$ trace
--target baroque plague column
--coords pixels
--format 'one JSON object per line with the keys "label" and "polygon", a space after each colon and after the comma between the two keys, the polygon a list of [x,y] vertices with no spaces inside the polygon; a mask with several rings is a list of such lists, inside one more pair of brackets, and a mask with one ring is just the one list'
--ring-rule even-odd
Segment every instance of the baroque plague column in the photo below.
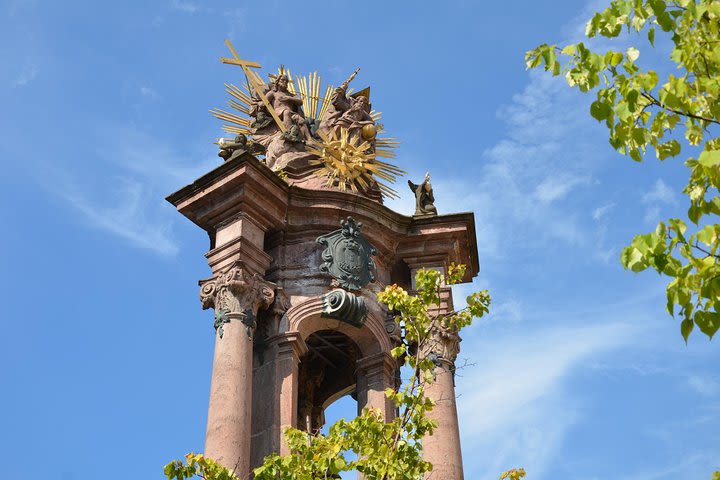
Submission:
{"label": "baroque plague column", "polygon": [[[467,265],[463,282],[471,282],[479,270],[473,213],[437,214],[429,174],[421,184],[408,183],[416,201],[415,215],[402,215],[383,205],[383,198],[398,194],[381,180],[392,182],[402,170],[378,158],[392,158],[397,141],[382,136],[380,114],[371,108],[369,86],[352,94],[349,85],[358,70],[337,88],[327,86],[323,97],[318,74],[295,78],[283,67],[266,81],[251,69],[261,66],[241,59],[228,41],[232,57],[221,61],[243,68],[243,88],[227,84],[235,112],[213,111],[235,138],[217,140],[224,163],[166,198],[183,215],[207,233],[211,246],[205,255],[213,276],[199,282],[202,309],[214,309],[215,345],[207,425],[205,453],[247,480],[266,455],[273,452],[288,453],[282,429],[293,426],[314,434],[323,426],[325,409],[337,399],[352,394],[360,411],[365,407],[376,408],[388,422],[397,416],[395,406],[383,393],[398,383],[400,364],[389,354],[402,337],[389,311],[377,301],[377,294],[392,283],[411,291],[413,274],[420,268],[443,269],[451,263]],[[439,424],[433,435],[424,440],[424,455],[434,466],[431,479],[463,480],[463,472],[454,388],[454,364],[460,341],[458,334],[440,329],[422,354],[434,360],[436,381],[426,393],[438,403],[430,414]],[[440,309],[452,309],[451,290],[446,288]]]}

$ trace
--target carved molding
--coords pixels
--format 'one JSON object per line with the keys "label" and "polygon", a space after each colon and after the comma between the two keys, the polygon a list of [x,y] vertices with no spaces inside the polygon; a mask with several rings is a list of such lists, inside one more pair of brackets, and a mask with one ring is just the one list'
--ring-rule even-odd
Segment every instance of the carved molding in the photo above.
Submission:
{"label": "carved molding", "polygon": [[233,320],[239,320],[246,325],[248,336],[252,337],[256,324],[256,318],[258,310],[267,308],[272,304],[275,297],[275,285],[265,280],[259,275],[249,273],[241,262],[236,262],[223,272],[212,278],[200,282],[200,301],[203,309],[214,308],[215,312],[215,319],[214,326],[221,339],[223,335],[223,326]]}

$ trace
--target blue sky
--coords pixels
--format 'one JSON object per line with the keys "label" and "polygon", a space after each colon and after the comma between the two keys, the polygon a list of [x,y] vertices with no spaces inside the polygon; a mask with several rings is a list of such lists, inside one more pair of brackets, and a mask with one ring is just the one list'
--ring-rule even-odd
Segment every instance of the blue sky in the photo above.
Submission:
{"label": "blue sky", "polygon": [[[635,233],[651,230],[659,218],[683,214],[686,207],[680,192],[686,175],[680,159],[637,164],[612,152],[604,130],[587,115],[589,99],[568,89],[562,81],[524,70],[523,53],[541,42],[578,40],[589,13],[603,2],[554,1],[482,2],[202,2],[195,0],[136,2],[5,1],[0,3],[0,157],[1,238],[0,450],[5,456],[3,480],[83,480],[160,477],[163,463],[203,446],[213,344],[211,314],[200,310],[196,280],[208,276],[206,236],[164,202],[164,197],[220,163],[212,142],[222,131],[207,110],[225,104],[224,82],[239,80],[239,71],[217,61],[226,53],[222,40],[231,37],[241,55],[274,70],[282,62],[298,74],[316,70],[335,84],[359,66],[357,85],[371,85],[373,105],[383,112],[387,130],[402,141],[397,161],[414,181],[431,171],[439,212],[475,211],[482,272],[473,286],[459,287],[457,297],[473,288],[490,288],[494,313],[468,330],[463,340],[458,388],[466,479],[486,480],[513,466],[525,466],[531,480],[698,480],[720,468],[720,354],[716,344],[695,333],[685,347],[677,323],[664,312],[663,280],[650,273],[635,275],[621,270],[619,252]],[[662,40],[655,53],[642,43],[640,62],[651,64],[666,55]],[[411,214],[413,202],[400,179],[402,198],[389,204],[398,211]],[[345,415],[355,407],[345,399],[331,408],[330,416]]]}

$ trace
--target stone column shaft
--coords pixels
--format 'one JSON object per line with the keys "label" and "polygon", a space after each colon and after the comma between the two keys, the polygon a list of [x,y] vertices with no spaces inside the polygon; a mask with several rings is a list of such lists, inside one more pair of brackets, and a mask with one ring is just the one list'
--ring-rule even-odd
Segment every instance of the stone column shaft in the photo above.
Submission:
{"label": "stone column shaft", "polygon": [[298,383],[300,358],[307,352],[307,348],[299,333],[291,332],[281,336],[277,339],[278,347],[276,370],[277,375],[276,380],[277,397],[279,404],[279,427],[277,432],[279,443],[279,455],[286,455],[290,453],[289,447],[284,439],[283,430],[288,427],[296,427],[297,423],[298,399]]}
{"label": "stone column shaft", "polygon": [[430,339],[422,349],[422,355],[433,360],[435,364],[434,372],[434,382],[425,385],[425,395],[435,401],[435,405],[427,416],[438,423],[432,435],[426,436],[423,440],[423,455],[426,460],[433,464],[433,470],[428,474],[427,479],[436,480],[463,480],[464,478],[454,381],[454,362],[459,352],[459,346],[460,338],[457,332],[437,324],[431,331]]}
{"label": "stone column shaft", "polygon": [[223,336],[216,335],[206,437],[205,454],[238,473],[243,478],[242,474],[249,471],[252,394],[252,338],[248,333],[248,329],[240,320],[229,315],[231,321],[224,326]]}
{"label": "stone column shaft", "polygon": [[464,477],[454,383],[453,364],[445,360],[440,360],[434,371],[435,377],[434,383],[427,385],[425,389],[425,394],[436,402],[434,408],[428,413],[428,417],[436,421],[438,425],[431,436],[426,437],[423,441],[424,459],[433,464],[433,469],[427,478],[434,480],[463,480]]}
{"label": "stone column shaft", "polygon": [[359,415],[364,407],[368,407],[380,410],[386,423],[392,421],[396,416],[396,410],[394,402],[386,397],[385,390],[394,387],[395,383],[395,372],[397,368],[397,362],[388,354],[383,353],[360,359],[357,363],[358,368],[357,389],[357,395],[358,413]]}
{"label": "stone column shaft", "polygon": [[275,286],[265,281],[257,274],[248,274],[241,262],[235,262],[222,273],[211,279],[201,282],[201,301],[204,309],[213,307],[215,311],[216,338],[206,437],[205,454],[235,472],[241,480],[249,479],[250,467],[252,423],[252,412],[253,338],[257,313],[260,308],[266,308],[273,302]]}

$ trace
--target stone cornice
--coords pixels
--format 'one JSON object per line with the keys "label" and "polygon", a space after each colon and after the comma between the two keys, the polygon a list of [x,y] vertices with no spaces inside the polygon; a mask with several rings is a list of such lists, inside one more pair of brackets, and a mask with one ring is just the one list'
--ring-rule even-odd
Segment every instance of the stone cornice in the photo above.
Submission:
{"label": "stone cornice", "polygon": [[467,265],[465,281],[469,282],[479,271],[473,213],[460,213],[423,217],[404,216],[376,201],[353,193],[322,189],[312,190],[287,185],[273,172],[253,156],[247,153],[223,164],[167,198],[182,214],[209,233],[213,239],[218,228],[242,212],[266,232],[284,231],[288,239],[322,234],[335,230],[340,220],[352,215],[357,221],[364,223],[366,236],[378,247],[380,258],[394,258],[420,266],[433,264],[462,263]]}

